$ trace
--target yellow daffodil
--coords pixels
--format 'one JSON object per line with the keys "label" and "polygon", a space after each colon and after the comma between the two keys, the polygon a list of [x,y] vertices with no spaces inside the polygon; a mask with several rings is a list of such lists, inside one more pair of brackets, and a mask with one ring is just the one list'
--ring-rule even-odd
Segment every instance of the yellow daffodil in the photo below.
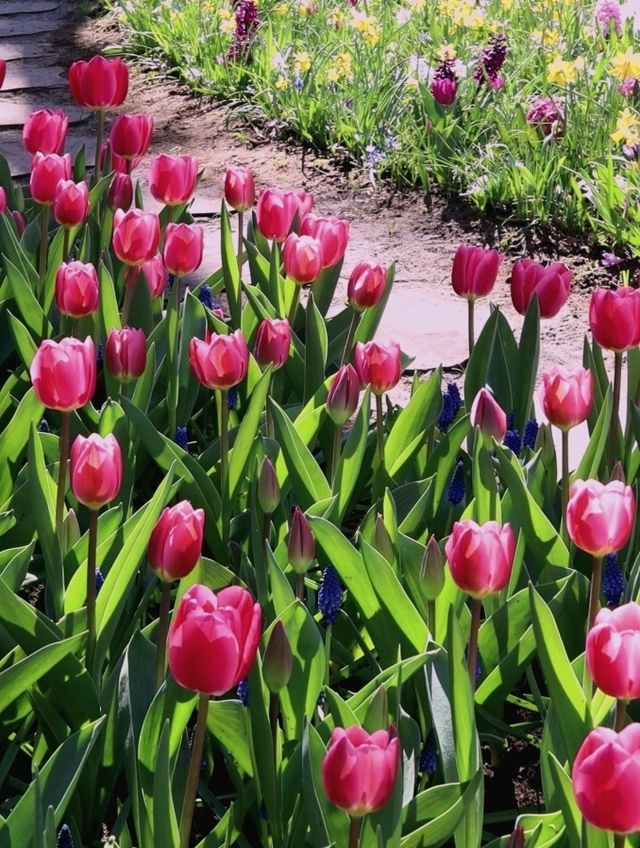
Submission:
{"label": "yellow daffodil", "polygon": [[638,120],[638,115],[631,108],[625,108],[618,117],[616,124],[616,130],[611,136],[612,140],[617,143],[622,143],[627,146],[636,146],[640,141],[640,124]]}
{"label": "yellow daffodil", "polygon": [[312,62],[309,53],[305,51],[296,52],[294,59],[294,68],[297,74],[306,73],[311,67]]}
{"label": "yellow daffodil", "polygon": [[640,53],[635,53],[631,46],[623,53],[619,53],[614,56],[612,60],[612,64],[611,73],[613,77],[621,81],[627,78],[636,78],[640,77]]}

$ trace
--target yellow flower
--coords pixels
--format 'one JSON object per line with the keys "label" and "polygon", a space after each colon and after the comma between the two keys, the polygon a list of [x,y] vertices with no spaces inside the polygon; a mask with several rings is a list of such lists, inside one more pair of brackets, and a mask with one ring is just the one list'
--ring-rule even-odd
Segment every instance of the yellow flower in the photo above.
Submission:
{"label": "yellow flower", "polygon": [[358,12],[354,10],[352,14],[351,25],[356,31],[360,32],[367,43],[374,46],[378,43],[380,36],[380,32],[378,20],[374,17],[370,16],[363,12]]}
{"label": "yellow flower", "polygon": [[560,33],[558,29],[551,29],[539,30],[532,32],[531,36],[533,43],[545,47],[557,47],[560,40]]}
{"label": "yellow flower", "polygon": [[584,60],[569,61],[563,60],[558,56],[548,65],[548,78],[550,82],[560,85],[570,84],[576,81],[578,72],[584,68]]}
{"label": "yellow flower", "polygon": [[287,3],[281,2],[276,5],[273,10],[274,14],[280,16],[284,16],[288,14],[289,10]]}
{"label": "yellow flower", "polygon": [[289,86],[289,82],[284,76],[280,76],[277,80],[275,84],[276,89],[281,90],[286,90]]}
{"label": "yellow flower", "polygon": [[335,8],[331,13],[329,20],[330,25],[335,29],[339,29],[343,24],[345,20],[346,16],[344,11],[339,8]]}
{"label": "yellow flower", "polygon": [[456,49],[454,45],[450,44],[441,45],[436,54],[438,60],[442,62],[447,61],[453,61],[457,58],[456,53]]}
{"label": "yellow flower", "polygon": [[342,52],[335,57],[335,64],[334,62],[335,69],[339,77],[351,78],[352,74],[352,56],[347,52]]}
{"label": "yellow flower", "polygon": [[614,56],[612,60],[612,66],[611,73],[613,77],[621,81],[627,78],[636,78],[640,77],[640,53],[634,53],[630,46],[624,53],[619,53]]}
{"label": "yellow flower", "polygon": [[221,20],[220,25],[220,31],[224,34],[228,35],[233,33],[235,29],[235,22],[233,18],[229,17]]}
{"label": "yellow flower", "polygon": [[416,13],[420,13],[420,12],[424,11],[426,5],[425,0],[409,0],[409,5],[412,11]]}
{"label": "yellow flower", "polygon": [[621,142],[627,146],[636,146],[640,141],[640,127],[637,114],[629,108],[625,108],[618,118],[616,125],[616,130],[611,136],[612,140],[617,143]]}
{"label": "yellow flower", "polygon": [[340,76],[336,67],[331,67],[327,72],[326,78],[328,82],[334,83],[340,80]]}
{"label": "yellow flower", "polygon": [[305,73],[310,69],[312,64],[310,55],[305,51],[301,51],[296,54],[294,60],[294,68],[297,74]]}

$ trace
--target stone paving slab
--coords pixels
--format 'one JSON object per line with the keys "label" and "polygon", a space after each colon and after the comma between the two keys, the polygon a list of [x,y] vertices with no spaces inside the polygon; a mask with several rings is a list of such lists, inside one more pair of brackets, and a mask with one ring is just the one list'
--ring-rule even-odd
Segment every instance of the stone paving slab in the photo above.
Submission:
{"label": "stone paving slab", "polygon": [[[0,152],[8,161],[12,176],[17,179],[24,178],[30,174],[31,166],[31,157],[24,149],[20,141],[3,142],[0,138]],[[87,151],[87,163],[93,163],[95,155],[95,139],[88,139],[81,136],[68,136],[66,145],[65,152],[71,153],[74,157],[84,144]]]}
{"label": "stone paving slab", "polygon": [[69,107],[51,101],[38,103],[33,100],[26,102],[9,100],[6,96],[0,94],[0,129],[7,128],[21,128],[27,118],[35,109],[48,107],[54,108],[62,107],[69,118],[69,125],[80,124],[89,119],[90,113],[78,107]]}
{"label": "stone paving slab", "polygon": [[5,40],[0,37],[0,57],[9,62],[21,60],[27,60],[49,56],[53,53],[51,42],[46,38],[31,39],[25,38],[17,42],[10,44]]}
{"label": "stone paving slab", "polygon": [[40,14],[54,11],[58,9],[61,4],[56,0],[2,0],[0,7],[0,17],[6,16],[27,14]]}
{"label": "stone paving slab", "polygon": [[9,66],[2,90],[4,92],[34,89],[42,89],[67,88],[67,72],[59,66],[41,67],[26,67],[14,68]]}
{"label": "stone paving slab", "polygon": [[0,17],[0,53],[2,50],[2,44],[5,39],[14,39],[25,36],[43,33],[49,33],[63,23],[60,17],[54,13],[49,15],[31,14],[24,14],[13,16]]}

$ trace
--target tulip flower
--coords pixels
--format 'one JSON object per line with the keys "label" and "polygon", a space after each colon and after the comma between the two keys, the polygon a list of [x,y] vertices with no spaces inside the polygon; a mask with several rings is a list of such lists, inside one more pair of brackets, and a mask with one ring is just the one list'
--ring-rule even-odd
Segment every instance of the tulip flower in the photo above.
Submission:
{"label": "tulip flower", "polygon": [[113,500],[119,493],[122,481],[123,465],[121,450],[116,439],[111,433],[104,438],[97,434],[92,434],[88,438],[78,435],[72,445],[70,459],[71,470],[70,474],[72,490],[76,499],[90,509],[96,510]]}
{"label": "tulip flower", "polygon": [[[302,579],[298,581],[298,589],[303,591],[304,585],[304,575],[314,561],[315,555],[315,541],[307,517],[297,505],[293,512],[288,543],[288,556],[289,562],[294,570]],[[299,590],[298,597],[303,597]]]}
{"label": "tulip flower", "polygon": [[445,552],[454,582],[464,592],[477,600],[500,591],[507,585],[511,574],[515,549],[515,538],[511,527],[508,523],[502,526],[495,521],[490,521],[480,525],[469,518],[454,524],[452,533],[445,546]]}
{"label": "tulip flower", "polygon": [[586,649],[586,658],[590,674],[596,686],[606,694],[621,700],[627,701],[640,698],[640,665],[638,659],[640,655],[640,605],[632,601],[613,610],[605,608],[600,610],[595,619],[594,625],[587,634]]}
{"label": "tulip flower", "polygon": [[93,339],[89,335],[84,342],[73,338],[64,338],[59,342],[47,339],[42,341],[31,363],[30,374],[35,393],[40,401],[46,407],[63,412],[67,412],[80,408],[88,403],[94,395],[96,380],[96,354]]}
{"label": "tulip flower", "polygon": [[130,175],[123,173],[115,173],[110,184],[107,196],[107,203],[110,210],[114,212],[118,209],[126,212],[130,208],[133,201],[133,185]]}
{"label": "tulip flower", "polygon": [[468,299],[468,347],[470,357],[475,344],[475,300],[488,295],[494,287],[503,257],[498,251],[467,245],[460,245],[456,252],[452,268],[452,284],[455,294]]}
{"label": "tulip flower", "polygon": [[355,367],[362,385],[370,385],[373,392],[380,396],[394,387],[399,381],[402,373],[401,352],[400,345],[394,341],[385,345],[374,342],[365,343],[357,343],[355,351]]}
{"label": "tulip flower", "polygon": [[433,80],[430,86],[430,91],[435,101],[441,106],[450,106],[455,102],[458,86],[457,80],[448,78],[439,78]]}
{"label": "tulip flower", "polygon": [[533,296],[537,296],[541,318],[551,318],[557,315],[566,302],[571,289],[572,272],[562,263],[558,262],[545,266],[528,258],[519,261],[514,264],[510,280],[512,302],[514,307],[520,314],[525,315]]}
{"label": "tulip flower", "polygon": [[177,206],[188,202],[194,194],[196,186],[198,173],[198,163],[195,157],[189,155],[175,156],[161,154],[153,158],[149,172],[149,186],[151,194],[158,202],[170,206]]}
{"label": "tulip flower", "polygon": [[162,296],[166,290],[167,280],[167,276],[162,257],[159,253],[142,265],[141,270],[145,277],[149,290],[151,298],[154,299]]}
{"label": "tulip flower", "polygon": [[272,629],[264,655],[262,668],[263,678],[267,687],[272,694],[277,694],[288,685],[293,669],[293,657],[290,642],[282,621],[278,620]]}
{"label": "tulip flower", "polygon": [[279,242],[284,242],[291,229],[294,218],[299,209],[299,200],[293,193],[284,191],[277,188],[266,188],[259,194],[256,210],[256,217],[258,228],[264,237]]}
{"label": "tulip flower", "polygon": [[129,115],[123,114],[117,117],[111,129],[109,137],[109,145],[113,155],[117,156],[129,161],[140,158],[146,154],[150,145],[153,128],[153,119],[150,115],[140,114]]}
{"label": "tulip flower", "polygon": [[193,371],[200,382],[210,389],[217,389],[226,390],[240,383],[246,376],[249,352],[243,336],[240,329],[229,335],[222,335],[207,333],[205,341],[195,338],[191,339],[189,346],[189,360]]}
{"label": "tulip flower", "polygon": [[640,832],[640,724],[631,724],[619,733],[607,727],[597,727],[588,734],[581,746],[573,763],[572,774],[573,790],[578,808],[588,823],[597,828],[620,834]]}
{"label": "tulip flower", "polygon": [[491,392],[484,387],[477,393],[471,408],[470,419],[473,427],[478,427],[483,434],[500,442],[504,439],[507,428],[507,421],[506,414],[494,398]]}
{"label": "tulip flower", "polygon": [[314,204],[314,196],[301,189],[296,189],[289,192],[288,193],[295,201],[297,205],[297,214],[300,221],[307,215],[312,212]]}
{"label": "tulip flower", "polygon": [[174,506],[165,508],[152,531],[148,547],[147,556],[150,566],[162,580],[168,582],[181,579],[189,574],[200,559],[202,548],[205,516],[203,509],[194,509],[188,500],[183,500]]}
{"label": "tulip flower", "polygon": [[361,311],[376,306],[380,301],[384,293],[386,282],[386,271],[382,266],[367,262],[361,262],[356,265],[349,277],[347,293],[349,303],[355,311]]}
{"label": "tulip flower", "polygon": [[349,239],[349,225],[347,221],[336,218],[323,218],[308,212],[301,221],[300,234],[310,236],[321,242],[322,268],[332,267],[343,259]]}
{"label": "tulip flower", "polygon": [[393,726],[388,730],[379,730],[372,734],[367,733],[362,727],[355,725],[347,728],[337,727],[332,731],[329,747],[322,764],[321,773],[324,790],[329,800],[338,808],[348,813],[352,819],[358,819],[385,806],[390,799],[394,789],[401,761],[401,747],[397,732]]}
{"label": "tulip flower", "polygon": [[620,353],[636,347],[640,344],[640,290],[623,287],[613,290],[597,289],[592,293],[589,312],[589,321],[593,339],[602,347]]}
{"label": "tulip flower", "polygon": [[50,206],[54,204],[58,183],[61,181],[70,179],[72,168],[72,161],[70,155],[60,156],[56,154],[48,154],[36,153],[32,162],[30,181],[31,196],[34,201],[45,206]]}
{"label": "tulip flower", "polygon": [[202,263],[204,244],[204,231],[202,227],[194,225],[169,223],[166,228],[163,256],[164,265],[167,271],[178,277],[183,277],[194,272]]}
{"label": "tulip flower", "polygon": [[426,546],[420,572],[424,594],[428,602],[428,609],[429,629],[433,635],[435,632],[435,609],[434,602],[440,594],[444,586],[445,579],[443,554],[434,534],[432,534]]}
{"label": "tulip flower", "polygon": [[67,263],[62,263],[56,274],[55,287],[55,295],[56,303],[61,314],[76,318],[90,314],[98,308],[99,302],[99,286],[97,274],[94,266],[89,263],[85,264],[78,261]]}
{"label": "tulip flower", "polygon": [[130,266],[138,267],[153,258],[157,251],[160,238],[160,226],[158,217],[155,213],[147,212],[137,209],[131,209],[127,212],[117,209],[114,215],[114,223],[112,241],[114,253],[119,260]]}
{"label": "tulip flower", "polygon": [[310,236],[298,235],[292,232],[287,238],[284,245],[282,255],[285,274],[299,285],[315,282],[322,270],[322,246],[318,240]]}
{"label": "tulip flower", "polygon": [[26,227],[26,222],[23,215],[17,210],[11,210],[10,214],[11,214],[13,220],[19,237],[21,237],[25,231]]}
{"label": "tulip flower", "polygon": [[7,61],[0,59],[0,90],[4,83],[6,75],[7,65]]}
{"label": "tulip flower", "polygon": [[60,154],[64,147],[68,125],[68,118],[62,110],[43,109],[34,112],[28,117],[23,127],[22,137],[25,150],[33,155],[39,152],[45,155],[54,154]]}
{"label": "tulip flower", "polygon": [[239,213],[243,213],[249,209],[254,205],[256,193],[253,174],[250,169],[241,166],[227,165],[224,177],[224,193],[227,204]]}
{"label": "tulip flower", "polygon": [[263,512],[269,516],[273,514],[281,502],[281,490],[274,467],[269,457],[265,455],[261,466],[258,484],[258,501]]}
{"label": "tulip flower", "polygon": [[0,214],[4,214],[8,208],[8,204],[6,192],[4,188],[0,185]]}
{"label": "tulip flower", "polygon": [[579,368],[572,371],[556,368],[552,368],[542,373],[541,398],[543,411],[549,422],[562,430],[568,430],[586,420],[590,414],[593,402],[594,386],[593,376],[590,370]]}
{"label": "tulip flower", "polygon": [[141,376],[145,372],[147,351],[145,334],[143,330],[126,327],[120,330],[111,330],[108,335],[104,350],[104,356],[107,370],[122,383],[126,383]]}
{"label": "tulip flower", "polygon": [[264,319],[259,326],[254,347],[254,356],[261,368],[271,364],[274,370],[281,368],[288,360],[292,337],[291,328],[287,320],[279,319]]}
{"label": "tulip flower", "polygon": [[57,223],[66,228],[78,226],[86,221],[89,211],[89,193],[87,184],[83,181],[76,183],[72,180],[62,180],[57,184],[53,207],[54,217]]}
{"label": "tulip flower", "polygon": [[341,367],[334,377],[329,390],[326,403],[326,409],[331,419],[338,427],[342,427],[354,414],[358,405],[360,390],[360,379],[356,370],[352,365],[348,364]]}

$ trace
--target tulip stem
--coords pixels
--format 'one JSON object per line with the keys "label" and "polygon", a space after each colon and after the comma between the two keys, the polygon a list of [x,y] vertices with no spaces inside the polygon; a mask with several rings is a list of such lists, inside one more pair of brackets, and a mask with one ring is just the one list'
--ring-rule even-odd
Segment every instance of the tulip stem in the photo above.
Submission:
{"label": "tulip stem", "polygon": [[587,634],[593,626],[595,619],[600,607],[600,596],[602,573],[602,557],[593,556],[593,563],[590,592],[588,622]]}
{"label": "tulip stem", "polygon": [[618,443],[618,436],[620,428],[619,412],[622,377],[622,353],[616,351],[614,357],[614,370],[613,399],[611,425],[609,435],[610,458],[612,466],[617,458],[616,451]]}
{"label": "tulip stem", "polygon": [[101,177],[101,152],[103,140],[104,130],[105,114],[103,110],[97,110],[97,120],[96,143],[94,171],[94,184],[98,183]]}
{"label": "tulip stem", "polygon": [[198,711],[195,732],[192,745],[191,756],[180,822],[180,848],[188,848],[189,843],[202,758],[206,728],[206,722],[208,710],[209,697],[208,693],[199,693]]}
{"label": "tulip stem", "polygon": [[239,280],[241,283],[242,275],[242,268],[243,264],[242,260],[243,250],[243,241],[244,219],[244,213],[240,211],[237,215],[238,221],[237,244],[237,261]]}
{"label": "tulip stem", "polygon": [[169,581],[161,580],[161,597],[156,646],[156,667],[155,672],[156,690],[158,690],[165,678],[166,670],[166,648],[169,626],[169,622],[171,591],[171,585]]}
{"label": "tulip stem", "polygon": [[359,322],[359,313],[355,310],[353,310],[353,315],[350,324],[340,365],[342,366],[349,362],[351,358],[353,343],[356,332]]}
{"label": "tulip stem", "polygon": [[330,481],[332,485],[335,481],[336,474],[340,458],[342,435],[342,426],[336,426],[335,428],[333,442],[331,463],[330,472]]}
{"label": "tulip stem", "polygon": [[44,290],[47,265],[47,254],[50,208],[49,206],[44,206],[42,210],[41,221],[40,246],[39,259],[40,294],[43,306],[45,294]]}
{"label": "tulip stem", "polygon": [[123,328],[127,326],[130,314],[136,280],[125,282],[125,291],[122,311],[121,320],[122,326]]}
{"label": "tulip stem", "polygon": [[221,495],[223,504],[226,496],[229,445],[228,440],[229,411],[228,404],[228,390],[221,390],[220,395],[220,465],[221,487]]}
{"label": "tulip stem", "polygon": [[561,491],[562,493],[562,520],[566,522],[566,512],[569,496],[569,431],[563,429],[561,432],[562,469]]}
{"label": "tulip stem", "polygon": [[617,699],[616,706],[614,730],[618,732],[622,731],[625,725],[626,711],[627,702],[623,699]]}
{"label": "tulip stem", "polygon": [[351,818],[350,822],[349,839],[348,848],[358,848],[359,844],[359,840],[361,828],[361,820],[356,818]]}
{"label": "tulip stem", "polygon": [[67,262],[69,257],[70,249],[70,229],[67,227],[65,227],[63,233],[63,262]]}
{"label": "tulip stem", "polygon": [[380,467],[384,468],[385,457],[384,456],[384,422],[383,413],[382,396],[376,393],[376,422],[377,444],[377,449]]}
{"label": "tulip stem", "polygon": [[471,608],[472,616],[469,641],[468,650],[468,667],[472,692],[475,692],[476,684],[477,651],[478,645],[478,635],[482,605],[480,599],[472,598]]}
{"label": "tulip stem", "polygon": [[625,834],[614,834],[614,848],[624,848],[625,842]]}
{"label": "tulip stem", "polygon": [[296,283],[296,286],[288,318],[289,323],[293,331],[294,323],[299,303],[299,288]]}
{"label": "tulip stem", "polygon": [[273,376],[269,383],[266,401],[265,416],[266,414],[266,436],[270,439],[274,439],[274,425],[270,402],[273,392]]}
{"label": "tulip stem", "polygon": [[471,298],[468,301],[468,339],[469,357],[471,357],[475,343],[475,300]]}
{"label": "tulip stem", "polygon": [[273,745],[274,765],[276,773],[278,773],[278,725],[279,703],[278,695],[274,693],[270,693],[269,710],[269,719]]}
{"label": "tulip stem", "polygon": [[64,511],[64,507],[66,484],[66,475],[69,456],[70,438],[70,416],[68,412],[61,412],[61,419],[60,450],[57,488],[56,511],[56,534],[62,547],[64,548],[62,528]]}
{"label": "tulip stem", "polygon": [[330,685],[331,657],[332,626],[329,622],[326,627],[325,636],[325,653],[326,657],[325,680],[325,685],[328,689]]}
{"label": "tulip stem", "polygon": [[436,636],[435,637],[436,620],[436,609],[435,600],[427,600],[427,625],[431,635],[431,637],[435,642]]}
{"label": "tulip stem", "polygon": [[88,557],[87,562],[86,588],[87,627],[88,631],[86,655],[86,667],[90,674],[93,666],[96,642],[96,558],[98,527],[98,510],[90,508],[89,513]]}
{"label": "tulip stem", "polygon": [[305,583],[304,574],[297,574],[296,579],[296,598],[302,602],[304,602],[305,594]]}

